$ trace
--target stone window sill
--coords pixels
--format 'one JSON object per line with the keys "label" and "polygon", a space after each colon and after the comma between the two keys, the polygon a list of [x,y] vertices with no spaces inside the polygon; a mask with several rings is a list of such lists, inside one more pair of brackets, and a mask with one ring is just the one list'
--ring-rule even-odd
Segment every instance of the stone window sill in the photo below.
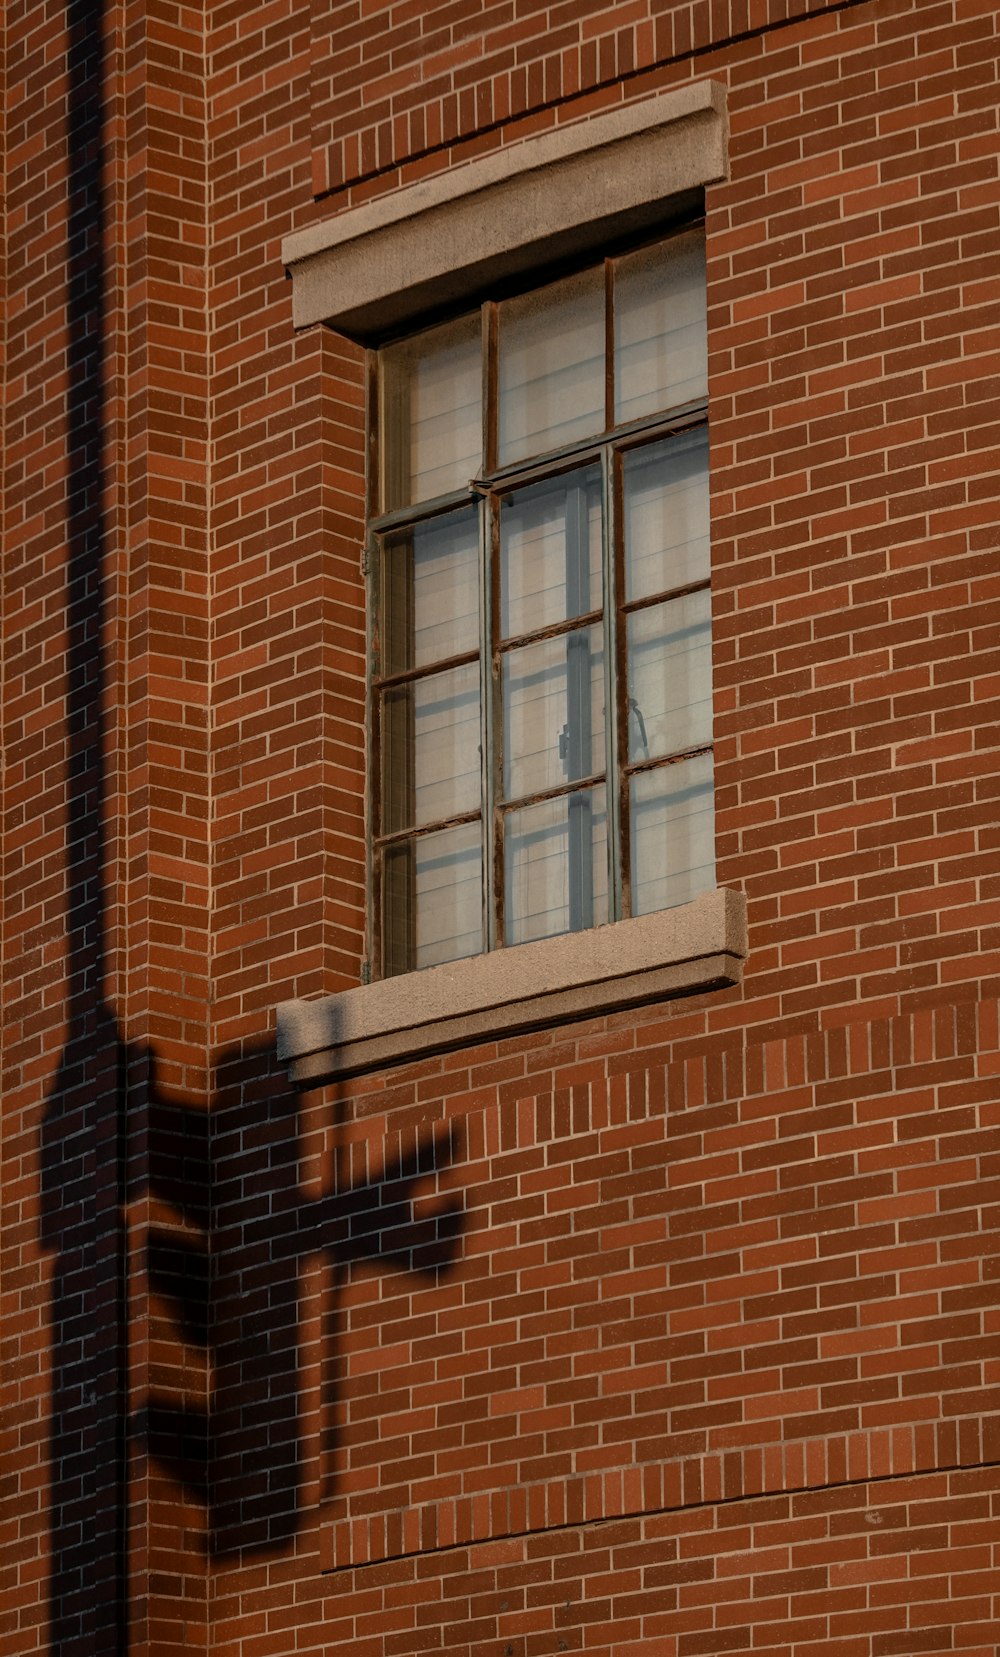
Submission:
{"label": "stone window sill", "polygon": [[277,1008],[278,1051],[295,1083],[309,1085],[397,1065],[444,1051],[739,983],[747,951],[745,897],[739,892],[717,888],[686,905],[588,931],[504,949],[351,989],[334,996],[285,1002]]}

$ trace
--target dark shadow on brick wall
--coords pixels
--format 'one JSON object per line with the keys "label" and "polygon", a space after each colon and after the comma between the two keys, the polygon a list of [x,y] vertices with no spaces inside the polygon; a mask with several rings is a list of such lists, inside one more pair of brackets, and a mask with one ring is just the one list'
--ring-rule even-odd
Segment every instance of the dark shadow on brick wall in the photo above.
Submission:
{"label": "dark shadow on brick wall", "polygon": [[50,1478],[49,1648],[54,1657],[102,1657],[127,1650],[126,1578],[125,1245],[123,1203],[126,1175],[124,1130],[128,1059],[111,1012],[102,1002],[106,954],[102,881],[105,875],[103,678],[100,648],[106,534],[102,510],[102,452],[104,351],[103,20],[101,5],[72,0],[66,7],[68,208],[66,254],[66,594],[67,662],[66,700],[67,1038],[58,1073],[47,1100],[41,1135],[41,1241],[53,1253]]}
{"label": "dark shadow on brick wall", "polygon": [[[461,1150],[453,1130],[426,1131],[396,1163],[347,1190],[312,1195],[301,1187],[301,1106],[268,1041],[222,1055],[211,1108],[167,1097],[154,1084],[149,1095],[150,1184],[154,1194],[204,1230],[201,1250],[154,1231],[149,1242],[150,1287],[173,1306],[175,1327],[187,1339],[206,1346],[213,1381],[210,1407],[160,1396],[148,1400],[141,1421],[150,1449],[194,1497],[208,1502],[210,1552],[217,1557],[282,1548],[310,1513],[302,1483],[307,1429],[304,1420],[302,1271],[312,1258],[324,1262],[337,1299],[337,1286],[353,1265],[434,1278],[454,1265],[463,1214],[458,1198],[444,1197],[428,1212],[413,1207],[416,1189],[453,1165]],[[335,1415],[336,1307],[321,1364],[327,1377],[324,1416]],[[332,1149],[339,1125],[331,1119],[326,1138]],[[322,1453],[331,1460],[338,1447],[328,1437]],[[208,1193],[207,1212],[198,1193]]]}
{"label": "dark shadow on brick wall", "polygon": [[[66,701],[67,1038],[40,1132],[41,1243],[54,1257],[51,1284],[51,1336],[49,1657],[124,1657],[128,1649],[128,1484],[130,1447],[149,1452],[207,1509],[209,1548],[219,1557],[283,1547],[303,1523],[300,1280],[303,1262],[318,1254],[331,1262],[334,1281],[354,1262],[422,1273],[445,1271],[454,1257],[462,1216],[454,1205],[418,1220],[411,1205],[414,1185],[456,1158],[455,1142],[429,1134],[405,1163],[342,1195],[309,1196],[299,1187],[298,1101],[268,1042],[222,1056],[214,1098],[179,1100],[157,1084],[153,1055],[125,1042],[102,995],[108,965],[103,884],[109,874],[104,825],[106,673],[100,655],[106,604],[107,531],[102,511],[105,343],[104,20],[102,4],[67,0],[68,221],[66,251],[67,313]],[[211,1400],[153,1396],[129,1412],[126,1208],[148,1188],[185,1223],[149,1236],[147,1265],[152,1293],[172,1308],[179,1340],[206,1354],[213,1379]]]}

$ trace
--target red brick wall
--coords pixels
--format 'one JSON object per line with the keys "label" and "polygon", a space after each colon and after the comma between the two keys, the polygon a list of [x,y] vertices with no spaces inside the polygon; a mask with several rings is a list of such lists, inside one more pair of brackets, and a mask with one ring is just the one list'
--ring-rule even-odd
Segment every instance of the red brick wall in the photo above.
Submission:
{"label": "red brick wall", "polygon": [[[711,1033],[711,1014],[623,1021],[555,1041],[524,1040],[443,1064],[395,1094],[385,1115],[375,1086],[355,1099],[331,1185],[335,1210],[331,1254],[352,1263],[340,1287],[335,1515],[345,1516],[323,1540],[329,1564],[415,1552],[428,1534],[437,1545],[706,1500],[994,1460],[1000,1450],[1000,1415],[989,1385],[989,1353],[998,1322],[991,1238],[979,1221],[994,1161],[1000,1042],[996,1000],[765,1042]],[[377,1270],[359,1247],[366,1213],[352,1192],[377,1177],[385,1180],[380,1252],[412,1270]],[[407,1206],[400,1175],[430,1134],[438,1155],[423,1154]]]}
{"label": "red brick wall", "polygon": [[[274,1616],[274,1627],[294,1628],[298,1649],[397,1652],[445,1651],[458,1657],[482,1653],[614,1652],[614,1657],[698,1657],[738,1651],[837,1653],[837,1657],[901,1657],[961,1650],[973,1657],[992,1657],[996,1650],[995,1544],[1000,1480],[995,1466],[928,1477],[875,1481],[734,1502],[692,1502],[681,1510],[465,1547],[313,1581],[300,1595],[294,1616]],[[280,1650],[280,1637],[261,1628],[263,1606],[278,1607],[283,1596],[260,1589],[228,1625],[225,1653]]]}
{"label": "red brick wall", "polygon": [[[870,1657],[996,1649],[998,1017],[998,249],[1000,242],[995,16],[986,0],[573,5],[108,5],[104,17],[28,0],[7,7],[4,32],[3,809],[2,1519],[0,1654],[116,1652],[125,1568],[132,1652],[265,1657],[341,1647],[358,1657],[575,1651],[670,1657],[735,1650]],[[289,229],[548,125],[695,77],[729,87],[731,180],[708,193],[719,880],[748,893],[751,952],[743,988],[478,1049],[297,1098],[273,1055],[273,1004],[357,982],[364,951],[363,369],[359,353],[320,329],[294,335],[279,242]]]}
{"label": "red brick wall", "polygon": [[[177,1125],[184,1102],[204,1118],[209,1073],[208,734],[206,77],[201,29],[178,36],[176,7],[11,4],[4,12],[5,186],[3,576],[3,1307],[5,1464],[4,1651],[110,1652],[129,1633],[133,1651],[207,1640],[201,1425],[208,1401],[205,1354],[178,1352],[175,1318],[165,1311],[186,1248],[186,1224],[167,1190],[181,1178],[188,1221],[207,1218]],[[150,1140],[159,1147],[160,1191],[150,1191]]]}
{"label": "red brick wall", "polygon": [[801,18],[855,4],[858,0],[611,0],[566,0],[554,6],[534,0],[473,0],[427,5],[399,5],[396,0],[340,0],[340,4],[313,0],[311,40],[312,177],[317,195],[394,168],[529,115],[579,114],[581,94],[603,94],[616,101],[629,82],[654,66],[669,64],[697,73],[699,57],[723,43],[749,40]]}

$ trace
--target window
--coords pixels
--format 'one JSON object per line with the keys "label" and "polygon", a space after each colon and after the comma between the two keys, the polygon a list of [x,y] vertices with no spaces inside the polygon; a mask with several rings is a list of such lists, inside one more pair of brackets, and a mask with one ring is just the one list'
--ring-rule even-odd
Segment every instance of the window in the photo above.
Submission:
{"label": "window", "polygon": [[370,505],[373,933],[376,969],[387,976],[682,903],[714,884],[704,241],[700,227],[688,230],[383,347],[373,358]]}

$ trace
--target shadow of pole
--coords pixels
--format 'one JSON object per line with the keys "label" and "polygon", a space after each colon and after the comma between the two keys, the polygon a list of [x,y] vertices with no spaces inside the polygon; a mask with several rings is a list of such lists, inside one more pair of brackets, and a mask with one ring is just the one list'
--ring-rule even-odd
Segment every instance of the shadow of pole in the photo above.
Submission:
{"label": "shadow of pole", "polygon": [[434,1275],[454,1262],[461,1224],[461,1209],[449,1199],[431,1215],[417,1215],[413,1195],[423,1182],[455,1162],[456,1142],[433,1132],[414,1138],[412,1152],[359,1185],[311,1198],[299,1188],[298,1099],[280,1068],[271,1042],[222,1055],[212,1098],[184,1101],[158,1086],[152,1052],[126,1043],[103,996],[107,970],[105,721],[106,673],[100,639],[108,602],[103,487],[106,250],[104,9],[101,0],[67,0],[66,482],[66,1039],[40,1131],[40,1242],[54,1257],[51,1284],[51,1343],[49,1657],[126,1657],[129,1645],[128,1510],[129,1445],[126,1203],[146,1190],[176,1211],[184,1233],[150,1230],[147,1258],[151,1294],[173,1308],[178,1339],[203,1352],[215,1381],[210,1403],[157,1396],[142,1401],[130,1428],[207,1512],[210,1551],[219,1558],[283,1546],[303,1523],[300,1280],[305,1261],[319,1256],[332,1267],[334,1303],[353,1264]]}
{"label": "shadow of pole", "polygon": [[43,1246],[56,1253],[52,1279],[50,1652],[61,1657],[100,1657],[127,1651],[126,1575],[125,1244],[123,1217],[125,1173],[124,1110],[127,1060],[113,1016],[102,999],[106,960],[104,901],[103,675],[100,643],[106,534],[102,510],[104,251],[103,6],[72,0],[66,6],[68,197],[66,260],[67,389],[66,394],[66,822],[67,1040],[47,1103],[41,1135],[41,1233]]}

